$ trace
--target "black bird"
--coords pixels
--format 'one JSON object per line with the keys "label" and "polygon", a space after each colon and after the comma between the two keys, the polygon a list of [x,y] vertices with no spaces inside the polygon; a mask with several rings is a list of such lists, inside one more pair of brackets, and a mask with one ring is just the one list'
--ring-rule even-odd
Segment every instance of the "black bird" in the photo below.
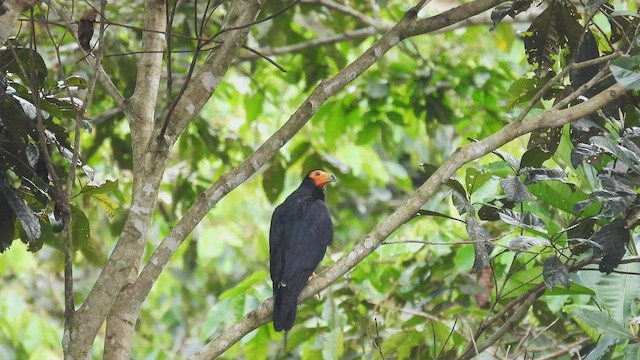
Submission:
{"label": "black bird", "polygon": [[328,245],[332,242],[333,236],[332,222],[327,208],[325,204],[325,185],[336,180],[334,176],[321,169],[316,169],[307,174],[298,188],[291,194],[275,210],[272,217],[269,239],[270,251],[270,267],[274,298],[273,324],[276,331],[290,330],[295,322],[297,298],[325,254]]}

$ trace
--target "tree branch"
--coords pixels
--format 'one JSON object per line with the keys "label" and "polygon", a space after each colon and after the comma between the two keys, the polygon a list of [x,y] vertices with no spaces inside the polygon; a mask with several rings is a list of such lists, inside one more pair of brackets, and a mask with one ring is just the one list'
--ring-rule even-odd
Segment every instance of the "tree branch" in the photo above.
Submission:
{"label": "tree branch", "polygon": [[[143,32],[142,41],[142,49],[144,53],[140,55],[137,70],[136,86],[125,113],[130,124],[132,140],[134,179],[132,209],[137,210],[144,207],[136,204],[155,203],[158,186],[145,189],[141,184],[150,178],[145,175],[146,169],[153,168],[149,162],[165,164],[166,158],[151,159],[145,156],[153,125],[162,69],[163,50],[165,49],[166,5],[165,1],[145,0],[145,7],[144,28],[150,30]],[[121,288],[113,288],[115,302],[109,311],[105,336],[104,359],[124,359],[130,357],[130,350],[133,339],[134,324],[128,320],[128,305],[117,301],[116,297]],[[122,246],[122,251],[129,254],[124,266],[131,270],[127,271],[130,276],[125,282],[133,282],[138,272],[140,258],[144,247],[140,245],[146,237],[146,233],[152,220],[152,205],[147,214],[140,214],[133,210],[129,217],[139,218],[134,223],[138,230],[144,229],[138,237],[121,238],[119,242]],[[149,177],[161,180],[165,166],[161,166]],[[113,252],[116,256],[122,252]]]}
{"label": "tree branch", "polygon": [[505,333],[513,328],[522,318],[537,299],[544,293],[544,289],[542,288],[530,294],[525,302],[521,304],[519,308],[510,316],[500,328],[483,343],[474,348],[474,351],[467,351],[464,355],[460,357],[460,360],[468,360],[486,350],[502,337]]}
{"label": "tree branch", "polygon": [[[324,81],[316,88],[283,126],[247,159],[236,168],[225,174],[201,195],[161,243],[145,266],[133,287],[127,291],[127,296],[131,296],[141,303],[146,297],[162,270],[178,247],[212,207],[227,194],[245,181],[261,167],[287,142],[300,130],[326,100],[355,79],[376,62],[387,52],[400,41],[404,32],[416,18],[412,15],[403,18],[400,22],[354,61],[333,77]],[[431,18],[431,26],[423,28],[428,32],[450,25],[469,16],[468,6],[462,6]],[[492,4],[486,3],[487,10]]]}
{"label": "tree branch", "polygon": [[163,55],[166,45],[165,37],[166,25],[166,1],[146,0],[145,4],[144,29],[142,37],[142,52],[139,57],[135,90],[130,99],[130,106],[134,116],[128,116],[132,137],[137,140],[132,143],[133,154],[134,172],[136,172],[135,165],[139,163],[146,149],[153,127],[155,111],[162,72],[162,63]]}
{"label": "tree branch", "polygon": [[[594,112],[625,94],[627,90],[616,84],[585,102],[568,109],[558,110],[550,110],[524,121],[512,123],[486,138],[478,142],[471,143],[451,154],[446,160],[422,186],[415,191],[405,204],[375,226],[371,232],[335,263],[309,282],[297,302],[301,302],[323,290],[345,274],[371,253],[390,235],[414,216],[429,198],[462,166],[485,155],[518,137],[542,128],[559,126],[579,119]],[[270,320],[273,306],[272,297],[264,302],[206,345],[204,349],[191,356],[190,360],[211,358],[219,355],[247,334]]]}
{"label": "tree branch", "polygon": [[13,35],[14,31],[14,26],[21,12],[29,8],[37,3],[37,0],[6,0],[0,3],[0,46],[4,45],[4,44],[9,37]]}

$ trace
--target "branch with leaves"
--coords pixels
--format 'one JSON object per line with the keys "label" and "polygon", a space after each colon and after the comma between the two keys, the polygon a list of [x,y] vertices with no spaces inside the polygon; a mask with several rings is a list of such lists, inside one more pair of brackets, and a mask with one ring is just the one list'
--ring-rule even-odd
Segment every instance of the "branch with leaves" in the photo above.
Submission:
{"label": "branch with leaves", "polygon": [[[301,302],[317,294],[339,279],[375,250],[387,238],[404,224],[411,220],[429,198],[459,169],[466,164],[492,152],[508,142],[536,130],[558,126],[575,121],[598,110],[607,104],[623,96],[628,91],[620,85],[616,84],[589,100],[573,107],[561,110],[550,110],[522,121],[509,124],[499,131],[483,140],[466,145],[450,155],[429,179],[413,193],[406,203],[380,222],[348,252],[332,265],[310,281],[297,300]],[[206,345],[204,349],[191,356],[190,360],[208,359],[218,356],[250,332],[271,320],[273,305],[271,297]],[[519,319],[521,314],[513,315],[514,320]],[[540,295],[536,295],[531,302]]]}

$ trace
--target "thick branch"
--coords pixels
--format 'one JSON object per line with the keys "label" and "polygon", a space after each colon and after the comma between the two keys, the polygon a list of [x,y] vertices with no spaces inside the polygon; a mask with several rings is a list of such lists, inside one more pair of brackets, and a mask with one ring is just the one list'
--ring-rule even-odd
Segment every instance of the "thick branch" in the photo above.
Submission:
{"label": "thick branch", "polygon": [[[144,199],[143,204],[149,202],[154,203],[157,196],[157,187],[153,187],[154,191],[145,190],[141,184],[147,181],[146,170],[153,167],[149,161],[156,163],[164,163],[167,159],[159,158],[155,159],[146,157],[148,144],[153,125],[162,69],[163,51],[165,47],[166,10],[164,1],[146,0],[145,5],[144,29],[148,29],[142,35],[142,47],[143,51],[138,62],[136,85],[134,93],[130,100],[128,111],[125,111],[131,128],[134,172],[134,200],[132,204],[140,203],[137,199]],[[111,308],[107,321],[104,351],[104,359],[122,359],[129,358],[133,338],[134,324],[128,318],[129,305],[116,301]],[[141,231],[140,238],[121,238],[122,251],[131,255],[125,265],[132,269],[128,272],[131,276],[126,282],[132,282],[138,273],[139,265],[139,260],[143,250],[141,244],[146,236],[146,231]],[[135,224],[139,228],[148,229],[152,219],[153,205],[147,214],[132,214],[131,216],[139,218]],[[159,172],[151,174],[151,178],[162,178],[163,166],[157,168]],[[140,205],[135,205],[135,209],[140,209]],[[115,293],[121,288],[114,288]]]}
{"label": "thick branch", "polygon": [[[550,110],[524,121],[510,124],[482,141],[472,143],[454,152],[421,187],[416,190],[403,206],[375,226],[373,230],[349,252],[343,256],[334,264],[311,280],[300,296],[298,301],[301,302],[323,290],[345,274],[377,248],[387,237],[412,218],[428,199],[432,197],[441,185],[453,176],[456,171],[464,165],[485,155],[518,137],[543,128],[560,126],[579,119],[594,112],[625,94],[626,90],[617,84],[588,100],[574,107],[562,110]],[[246,315],[218,337],[207,344],[203,350],[191,356],[191,360],[212,358],[219,355],[247,334],[271,319],[273,304],[271,297],[265,301],[257,308]]]}
{"label": "thick branch", "polygon": [[355,79],[400,41],[402,32],[415,17],[405,17],[393,28],[357,59],[332,78],[322,82],[311,94],[284,125],[238,167],[225,174],[201,195],[180,220],[158,247],[145,267],[128,295],[134,298],[140,303],[145,299],[160,273],[178,247],[212,207],[227,194],[245,181],[267,162],[288,141],[300,130],[326,100]]}
{"label": "thick branch", "polygon": [[162,73],[162,61],[166,43],[164,33],[166,29],[166,1],[148,0],[145,3],[144,30],[142,40],[142,51],[138,61],[136,85],[134,92],[130,100],[131,109],[134,114],[128,115],[133,141],[132,146],[135,172],[135,164],[139,162],[145,150],[152,132],[159,87]]}

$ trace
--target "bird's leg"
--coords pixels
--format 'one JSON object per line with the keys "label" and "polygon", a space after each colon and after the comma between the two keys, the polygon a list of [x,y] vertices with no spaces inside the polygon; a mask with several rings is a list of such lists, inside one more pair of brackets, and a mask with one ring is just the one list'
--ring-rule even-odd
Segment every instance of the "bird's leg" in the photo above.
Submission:
{"label": "bird's leg", "polygon": [[[311,272],[313,273],[309,276],[308,281],[310,281],[314,278],[318,276],[317,275],[315,272]],[[315,295],[317,296],[319,300],[322,300],[320,292],[319,293]]]}

